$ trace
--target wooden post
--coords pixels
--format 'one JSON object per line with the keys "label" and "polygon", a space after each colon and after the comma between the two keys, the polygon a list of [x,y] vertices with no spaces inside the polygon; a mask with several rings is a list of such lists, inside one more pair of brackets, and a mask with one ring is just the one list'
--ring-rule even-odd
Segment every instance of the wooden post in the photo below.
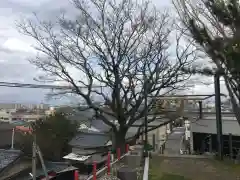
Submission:
{"label": "wooden post", "polygon": [[110,152],[108,152],[107,163],[107,174],[110,175],[110,166],[111,160],[111,156]]}
{"label": "wooden post", "polygon": [[233,146],[232,143],[233,145],[232,140],[232,135],[230,132],[229,137],[229,154],[231,161],[233,158]]}
{"label": "wooden post", "polygon": [[13,128],[12,131],[12,138],[11,149],[14,149],[14,144],[15,132],[15,128]]}
{"label": "wooden post", "polygon": [[36,180],[36,153],[37,155],[36,150],[36,135],[34,132],[33,137],[32,152],[32,172],[33,180]]}
{"label": "wooden post", "polygon": [[142,132],[141,139],[141,143],[145,142],[144,141],[144,130],[142,126],[141,131]]}
{"label": "wooden post", "polygon": [[199,103],[199,118],[202,119],[203,117],[202,105],[202,101],[197,102]]}
{"label": "wooden post", "polygon": [[79,180],[79,177],[78,170],[75,170],[74,173],[74,180]]}
{"label": "wooden post", "polygon": [[210,134],[209,141],[209,152],[212,153],[212,134]]}
{"label": "wooden post", "polygon": [[156,144],[155,135],[154,133],[152,139],[153,150],[155,153]]}
{"label": "wooden post", "polygon": [[216,116],[216,120],[217,134],[218,156],[219,160],[223,160],[223,141],[222,126],[222,122],[221,105],[221,101],[220,84],[220,78],[219,74],[215,74],[214,78],[215,92],[215,100]]}
{"label": "wooden post", "polygon": [[130,152],[129,151],[129,144],[126,144],[126,153]]}
{"label": "wooden post", "polygon": [[117,148],[117,157],[119,161],[121,156],[121,152],[120,148]]}

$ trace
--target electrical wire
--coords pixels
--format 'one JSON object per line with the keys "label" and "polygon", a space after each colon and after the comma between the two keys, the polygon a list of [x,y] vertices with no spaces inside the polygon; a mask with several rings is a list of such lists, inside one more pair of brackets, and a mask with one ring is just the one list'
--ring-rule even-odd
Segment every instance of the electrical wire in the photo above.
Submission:
{"label": "electrical wire", "polygon": [[[72,86],[67,86],[51,85],[37,84],[21,83],[5,82],[1,82],[0,80],[0,87],[8,87],[23,88],[27,88],[44,89],[52,89],[61,90],[65,90],[76,89]],[[105,87],[107,86],[93,85],[92,88],[98,88]],[[89,88],[86,86],[78,86],[78,88]]]}

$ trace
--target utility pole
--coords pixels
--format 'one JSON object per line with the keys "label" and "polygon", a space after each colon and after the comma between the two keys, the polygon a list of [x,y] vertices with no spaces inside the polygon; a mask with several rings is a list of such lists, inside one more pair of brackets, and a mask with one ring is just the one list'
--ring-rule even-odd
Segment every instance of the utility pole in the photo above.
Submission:
{"label": "utility pole", "polygon": [[36,135],[34,132],[33,137],[32,152],[32,172],[33,180],[36,180]]}
{"label": "utility pole", "polygon": [[14,145],[15,133],[15,128],[13,128],[12,131],[12,137],[11,142],[12,140],[11,145],[11,149],[14,149]]}
{"label": "utility pole", "polygon": [[202,119],[203,117],[202,103],[202,101],[197,102],[199,103],[199,118]]}
{"label": "utility pole", "polygon": [[49,180],[48,173],[45,165],[44,162],[41,151],[38,145],[36,145],[37,150],[40,160],[44,173],[46,180]]}
{"label": "utility pole", "polygon": [[145,98],[144,102],[145,114],[145,120],[144,125],[145,123],[145,145],[144,143],[145,149],[145,154],[146,152],[145,156],[148,156],[148,146],[147,148],[148,144],[148,107],[147,109],[148,105],[148,101],[147,103],[148,98],[148,94],[147,92],[148,88],[148,84],[146,76],[145,78],[144,76],[145,80],[144,94]]}
{"label": "utility pole", "polygon": [[46,180],[50,180],[49,179],[46,167],[44,163],[44,162],[39,146],[37,144],[36,139],[36,135],[37,134],[33,133],[33,138],[32,153],[32,174],[33,180],[36,180],[36,157],[38,156],[36,156],[38,153],[40,160],[41,164],[43,169]]}
{"label": "utility pole", "polygon": [[217,136],[218,152],[218,156],[219,160],[223,160],[223,147],[222,124],[221,107],[221,101],[220,84],[220,76],[217,72],[214,76],[215,93],[215,102],[216,116],[216,120]]}

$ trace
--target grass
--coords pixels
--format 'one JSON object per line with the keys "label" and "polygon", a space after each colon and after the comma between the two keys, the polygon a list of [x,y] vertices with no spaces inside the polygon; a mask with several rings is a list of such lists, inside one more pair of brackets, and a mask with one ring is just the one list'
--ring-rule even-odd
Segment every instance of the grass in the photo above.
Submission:
{"label": "grass", "polygon": [[189,179],[188,179],[183,176],[178,175],[170,173],[162,172],[159,168],[159,164],[161,160],[162,159],[158,159],[158,161],[154,161],[154,160],[153,158],[150,162],[149,176],[149,180],[191,180]]}
{"label": "grass", "polygon": [[228,179],[229,180],[233,180],[240,179],[240,165],[235,164],[231,162],[223,161],[218,161],[213,159],[209,159],[179,158],[170,158],[155,156],[150,161],[149,180],[200,180],[213,179],[224,180]]}
{"label": "grass", "polygon": [[176,175],[167,173],[163,173],[163,174],[160,180],[191,180],[189,179],[188,179],[183,176]]}

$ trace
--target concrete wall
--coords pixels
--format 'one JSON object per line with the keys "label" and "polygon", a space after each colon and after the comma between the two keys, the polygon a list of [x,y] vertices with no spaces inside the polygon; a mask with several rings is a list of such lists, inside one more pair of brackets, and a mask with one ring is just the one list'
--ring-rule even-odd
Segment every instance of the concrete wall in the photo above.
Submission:
{"label": "concrete wall", "polygon": [[[214,114],[212,115],[207,115],[203,117],[204,118],[197,121],[192,121],[191,124],[191,132],[208,133],[212,133],[216,134],[216,119]],[[232,133],[233,135],[240,136],[240,127],[236,119],[233,114],[231,116],[230,114],[228,115],[223,114],[222,117],[223,134],[227,134]]]}
{"label": "concrete wall", "polygon": [[155,144],[156,142],[155,150],[157,151],[161,150],[159,149],[161,145],[165,142],[167,135],[167,130],[169,127],[169,125],[165,125],[165,126],[160,127],[154,130],[149,132],[148,135],[148,140],[149,144],[153,145],[153,134],[155,134]]}

